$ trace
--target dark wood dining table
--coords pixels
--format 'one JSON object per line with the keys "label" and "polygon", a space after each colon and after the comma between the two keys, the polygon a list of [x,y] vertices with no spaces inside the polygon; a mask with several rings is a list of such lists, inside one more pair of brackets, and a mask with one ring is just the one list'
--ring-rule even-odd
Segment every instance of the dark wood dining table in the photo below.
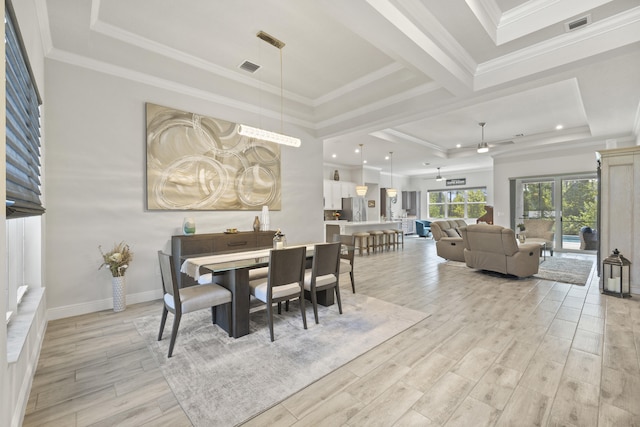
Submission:
{"label": "dark wood dining table", "polygon": [[[190,255],[182,260],[181,271],[197,280],[202,275],[208,273],[212,274],[215,282],[232,291],[232,324],[228,325],[227,308],[221,305],[216,311],[216,323],[235,338],[241,337],[249,333],[249,325],[250,305],[249,270],[269,266],[269,256],[271,249],[262,249],[258,250],[209,255],[205,254],[195,256]],[[318,292],[318,303],[327,306],[334,304],[334,292]],[[307,250],[307,263],[312,261],[315,244],[304,245]]]}

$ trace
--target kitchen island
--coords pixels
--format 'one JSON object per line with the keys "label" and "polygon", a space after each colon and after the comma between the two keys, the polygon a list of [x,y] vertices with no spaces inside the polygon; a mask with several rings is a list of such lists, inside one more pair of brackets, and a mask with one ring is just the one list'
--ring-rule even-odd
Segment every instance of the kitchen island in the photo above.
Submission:
{"label": "kitchen island", "polygon": [[340,220],[336,220],[332,221],[325,221],[325,241],[330,242],[333,240],[333,236],[338,234],[349,235],[358,232],[365,232],[371,230],[402,229],[402,223],[400,220],[380,221],[364,221],[356,222]]}

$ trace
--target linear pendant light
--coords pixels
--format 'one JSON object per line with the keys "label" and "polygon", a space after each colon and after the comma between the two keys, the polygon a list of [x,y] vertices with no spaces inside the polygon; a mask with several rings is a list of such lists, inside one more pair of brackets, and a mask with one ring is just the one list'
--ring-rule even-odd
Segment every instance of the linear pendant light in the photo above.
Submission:
{"label": "linear pendant light", "polygon": [[282,49],[285,45],[285,43],[268,34],[263,31],[259,31],[256,35],[257,37],[266,42],[279,49],[280,57],[280,98],[281,132],[278,133],[257,128],[242,124],[239,125],[238,130],[238,134],[251,138],[258,139],[288,146],[295,147],[301,147],[301,139],[282,134],[283,122],[283,78],[282,55]]}
{"label": "linear pendant light", "polygon": [[356,186],[356,195],[364,197],[367,193],[368,188],[365,184],[364,177],[364,171],[363,150],[363,144],[359,144],[360,148],[361,159],[362,179],[362,185],[360,185]]}
{"label": "linear pendant light", "polygon": [[395,198],[397,195],[397,191],[398,190],[393,187],[393,175],[392,160],[392,156],[393,152],[389,152],[390,156],[390,162],[391,182],[391,188],[387,188],[387,196],[391,198]]}

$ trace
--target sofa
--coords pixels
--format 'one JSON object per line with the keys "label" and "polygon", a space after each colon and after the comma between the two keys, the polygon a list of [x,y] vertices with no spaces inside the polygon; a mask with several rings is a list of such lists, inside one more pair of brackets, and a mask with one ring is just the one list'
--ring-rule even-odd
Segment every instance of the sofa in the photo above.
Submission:
{"label": "sofa", "polygon": [[525,227],[523,234],[526,236],[526,241],[540,244],[544,241],[546,244],[546,249],[549,250],[551,256],[553,256],[554,234],[553,228],[555,223],[554,219],[524,219],[523,223]]}
{"label": "sofa", "polygon": [[528,243],[520,244],[516,241],[515,232],[511,229],[496,225],[482,224],[473,224],[459,229],[463,240],[465,262],[468,267],[521,277],[528,277],[538,272],[540,252],[540,243]]}
{"label": "sofa", "polygon": [[416,234],[420,237],[428,237],[431,233],[430,224],[431,226],[431,221],[423,220],[415,220],[416,228]]}
{"label": "sofa", "polygon": [[436,249],[437,255],[445,259],[464,262],[463,241],[458,229],[467,225],[464,220],[456,219],[452,220],[440,220],[431,222],[431,231],[433,238],[436,242]]}

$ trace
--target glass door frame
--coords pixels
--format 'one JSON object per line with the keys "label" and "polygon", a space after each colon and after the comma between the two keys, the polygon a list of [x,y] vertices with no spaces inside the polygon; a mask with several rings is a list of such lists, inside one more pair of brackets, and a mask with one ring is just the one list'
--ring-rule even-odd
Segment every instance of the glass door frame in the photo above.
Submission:
{"label": "glass door frame", "polygon": [[[563,181],[587,179],[594,179],[599,180],[597,171],[580,173],[557,175],[544,175],[514,178],[510,178],[510,222],[511,228],[515,230],[518,223],[522,222],[523,213],[522,212],[523,206],[522,185],[527,183],[542,182],[553,182],[552,197],[554,221],[554,251],[565,252],[583,252],[583,250],[577,249],[570,249],[563,247],[563,238],[562,209],[563,205],[562,192],[562,185]],[[598,219],[596,217],[596,224]]]}

